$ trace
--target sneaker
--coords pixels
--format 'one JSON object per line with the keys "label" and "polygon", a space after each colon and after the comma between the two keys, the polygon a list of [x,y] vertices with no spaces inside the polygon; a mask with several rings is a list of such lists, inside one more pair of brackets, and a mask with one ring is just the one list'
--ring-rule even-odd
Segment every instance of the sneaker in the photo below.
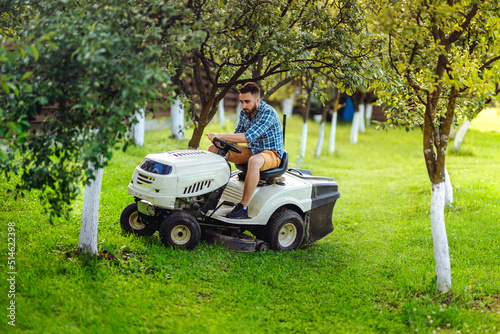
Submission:
{"label": "sneaker", "polygon": [[248,217],[248,208],[244,208],[244,206],[240,203],[236,205],[236,206],[231,212],[226,215],[227,218],[236,219],[247,219]]}

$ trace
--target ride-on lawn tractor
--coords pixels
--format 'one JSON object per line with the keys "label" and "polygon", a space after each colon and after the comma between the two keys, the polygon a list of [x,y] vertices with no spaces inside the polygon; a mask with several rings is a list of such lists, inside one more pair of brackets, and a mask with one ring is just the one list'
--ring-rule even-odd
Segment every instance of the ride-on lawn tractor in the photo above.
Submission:
{"label": "ride-on lawn tractor", "polygon": [[[248,219],[232,219],[225,217],[242,197],[246,165],[237,165],[238,170],[233,172],[225,156],[229,150],[239,152],[238,148],[215,137],[213,143],[218,149],[217,154],[202,150],[183,150],[147,155],[140,165],[136,168],[128,188],[128,194],[135,196],[135,202],[127,206],[121,214],[120,223],[125,231],[144,236],[154,234],[158,229],[161,240],[165,245],[188,249],[193,249],[202,238],[208,241],[221,243],[230,248],[241,251],[284,250],[295,250],[301,245],[310,245],[333,231],[332,214],[336,201],[340,196],[337,183],[330,177],[314,177],[309,171],[298,169],[288,169],[288,157],[286,151],[279,168],[260,172],[261,180],[248,205]],[[242,232],[249,231],[255,238]]]}

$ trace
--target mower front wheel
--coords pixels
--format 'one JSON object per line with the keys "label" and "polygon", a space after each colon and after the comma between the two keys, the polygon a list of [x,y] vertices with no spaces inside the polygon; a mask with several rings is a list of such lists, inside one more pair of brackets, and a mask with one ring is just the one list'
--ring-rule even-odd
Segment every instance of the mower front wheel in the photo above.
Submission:
{"label": "mower front wheel", "polygon": [[304,236],[304,222],[300,214],[290,209],[283,209],[273,214],[268,223],[267,234],[267,241],[273,250],[280,250],[284,251],[297,249],[300,245]]}
{"label": "mower front wheel", "polygon": [[156,230],[154,224],[146,222],[142,219],[140,215],[137,207],[137,203],[132,203],[127,206],[123,211],[120,218],[120,222],[121,226],[124,231],[129,233],[133,233],[140,236],[150,236],[154,234]]}
{"label": "mower front wheel", "polygon": [[167,217],[162,223],[159,230],[161,241],[167,246],[188,249],[190,250],[194,248],[201,238],[201,229],[196,219],[190,214],[183,212],[175,212]]}

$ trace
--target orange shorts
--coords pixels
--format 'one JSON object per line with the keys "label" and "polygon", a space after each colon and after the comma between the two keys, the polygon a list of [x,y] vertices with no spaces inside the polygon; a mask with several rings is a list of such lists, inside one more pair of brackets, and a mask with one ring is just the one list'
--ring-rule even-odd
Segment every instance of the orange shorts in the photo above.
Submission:
{"label": "orange shorts", "polygon": [[[243,153],[237,153],[230,151],[228,153],[228,161],[237,164],[247,164],[249,159],[253,154],[251,150],[246,145],[242,144],[235,144],[234,146],[240,149]],[[277,151],[271,150],[265,150],[258,153],[264,157],[265,162],[263,166],[260,170],[262,171],[270,169],[279,167],[281,160],[278,155]]]}

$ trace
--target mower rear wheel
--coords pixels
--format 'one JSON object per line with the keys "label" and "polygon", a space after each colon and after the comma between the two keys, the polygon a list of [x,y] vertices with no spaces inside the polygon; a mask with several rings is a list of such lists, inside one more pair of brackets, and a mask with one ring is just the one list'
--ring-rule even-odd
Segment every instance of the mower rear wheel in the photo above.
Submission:
{"label": "mower rear wheel", "polygon": [[124,231],[129,233],[133,233],[140,236],[149,236],[154,234],[156,230],[154,224],[146,222],[142,219],[140,215],[137,207],[137,203],[131,203],[124,209],[122,213],[120,218],[120,222],[121,226]]}
{"label": "mower rear wheel", "polygon": [[159,230],[161,241],[167,246],[188,249],[193,249],[199,241],[201,237],[201,229],[196,219],[191,215],[185,212],[175,212],[167,217],[162,223]]}
{"label": "mower rear wheel", "polygon": [[272,215],[268,223],[267,234],[267,241],[273,250],[282,250],[284,251],[297,249],[300,245],[304,236],[304,222],[299,213],[289,209],[282,209]]}

